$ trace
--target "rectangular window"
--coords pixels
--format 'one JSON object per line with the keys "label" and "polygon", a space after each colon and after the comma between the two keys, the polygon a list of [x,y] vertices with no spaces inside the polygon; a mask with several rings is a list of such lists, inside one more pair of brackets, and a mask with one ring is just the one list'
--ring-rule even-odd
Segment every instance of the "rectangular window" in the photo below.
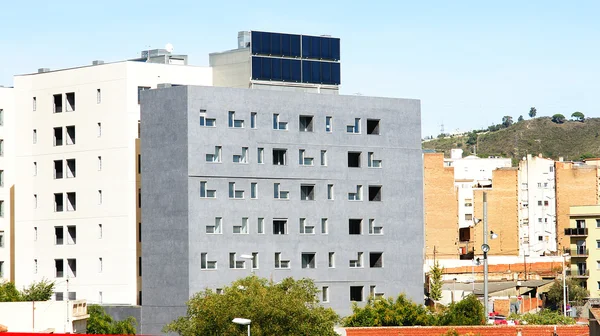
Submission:
{"label": "rectangular window", "polygon": [[335,268],[335,252],[329,252],[328,255],[328,267],[331,268]]}
{"label": "rectangular window", "polygon": [[71,126],[67,126],[65,127],[67,136],[66,143],[68,145],[74,145],[76,142],[76,137],[75,126],[73,125]]}
{"label": "rectangular window", "polygon": [[381,252],[370,252],[369,255],[370,267],[373,268],[382,268],[383,266],[383,253]]}
{"label": "rectangular window", "polygon": [[67,262],[69,274],[70,277],[76,277],[77,275],[77,263],[76,259],[67,259]]}
{"label": "rectangular window", "polygon": [[597,249],[598,247],[600,250],[600,240],[596,240]]}
{"label": "rectangular window", "polygon": [[101,137],[102,133],[102,125],[99,121],[97,124],[97,137]]}
{"label": "rectangular window", "polygon": [[314,225],[311,225],[307,224],[306,218],[300,218],[300,234],[314,234],[315,232],[315,230]]}
{"label": "rectangular window", "polygon": [[141,174],[141,156],[139,153],[137,156],[137,174]]}
{"label": "rectangular window", "polygon": [[360,168],[361,166],[361,152],[348,152],[348,167],[356,168]]}
{"label": "rectangular window", "polygon": [[301,189],[300,192],[301,196],[301,200],[307,201],[305,200],[314,200],[314,193],[315,193],[314,189],[315,189],[314,185],[301,185]]}
{"label": "rectangular window", "polygon": [[276,235],[283,235],[287,234],[287,220],[283,219],[274,219],[273,222],[273,234]]}
{"label": "rectangular window", "polygon": [[325,124],[326,124],[325,130],[327,133],[331,133],[332,131],[332,117],[330,116],[326,116]]}
{"label": "rectangular window", "polygon": [[101,171],[102,169],[102,158],[103,157],[99,156],[98,155],[97,160],[98,171]]}
{"label": "rectangular window", "polygon": [[62,98],[62,94],[54,94],[53,97],[53,112],[55,113],[59,113],[63,112],[62,104],[63,104]]}
{"label": "rectangular window", "polygon": [[75,111],[75,92],[65,93],[66,109],[67,112],[71,112]]}
{"label": "rectangular window", "polygon": [[76,211],[76,193],[74,192],[68,192],[66,193],[67,205],[67,211]]}
{"label": "rectangular window", "polygon": [[312,166],[314,162],[314,159],[311,157],[306,157],[305,155],[305,151],[304,149],[300,149],[299,152],[299,165],[303,165]]}
{"label": "rectangular window", "polygon": [[275,252],[275,260],[274,265],[276,269],[286,269],[290,268],[290,261],[288,260],[283,260],[281,256],[281,252]]}
{"label": "rectangular window", "polygon": [[55,228],[54,226],[55,238],[55,245],[63,245],[64,243],[64,230],[62,226],[56,226]]}
{"label": "rectangular window", "polygon": [[101,102],[101,89],[97,89],[97,104],[100,104]]}
{"label": "rectangular window", "polygon": [[302,132],[313,132],[313,116],[300,116],[299,119],[299,131]]}
{"label": "rectangular window", "polygon": [[140,222],[138,222],[138,242],[141,243],[142,241],[142,223]]}
{"label": "rectangular window", "polygon": [[61,127],[55,127],[53,128],[54,136],[54,141],[53,139],[54,146],[62,146],[63,144],[63,128]]}
{"label": "rectangular window", "polygon": [[542,206],[542,202],[540,199],[538,202],[538,206]]}
{"label": "rectangular window", "polygon": [[37,110],[37,98],[35,97],[33,97],[32,102],[32,110],[35,111]]}
{"label": "rectangular window", "polygon": [[2,109],[0,109],[0,126],[3,126],[4,124],[4,110]]}
{"label": "rectangular window", "polygon": [[55,212],[63,212],[64,210],[63,204],[64,200],[64,198],[63,193],[55,193],[54,196],[54,204]]}
{"label": "rectangular window", "polygon": [[258,218],[257,225],[257,233],[260,234],[264,234],[264,218]]}
{"label": "rectangular window", "polygon": [[209,234],[221,234],[222,232],[222,217],[215,217],[215,220],[214,225],[207,225],[206,228],[206,233]]}
{"label": "rectangular window", "polygon": [[259,164],[263,164],[264,162],[264,148],[258,148],[257,151],[257,163]]}
{"label": "rectangular window", "polygon": [[324,234],[328,234],[328,219],[326,218],[322,218],[321,221],[321,233]]}
{"label": "rectangular window", "polygon": [[54,292],[55,301],[63,301],[64,299],[63,293],[61,292]]}
{"label": "rectangular window", "polygon": [[256,129],[257,127],[257,112],[251,112],[251,127],[252,129]]}
{"label": "rectangular window", "polygon": [[55,259],[55,276],[56,278],[60,278],[64,277],[64,263],[62,259]]}
{"label": "rectangular window", "polygon": [[327,199],[329,200],[333,200],[334,198],[334,185],[332,184],[328,184],[327,187]]}
{"label": "rectangular window", "polygon": [[545,200],[544,202],[544,206],[549,206],[549,201]]}
{"label": "rectangular window", "polygon": [[142,277],[142,257],[138,257],[138,276]]}
{"label": "rectangular window", "polygon": [[276,130],[287,130],[288,128],[288,124],[289,123],[280,121],[280,115],[278,114],[273,114],[273,129]]}
{"label": "rectangular window", "polygon": [[36,144],[37,142],[37,130],[35,129],[33,129],[33,144]]}
{"label": "rectangular window", "polygon": [[33,235],[34,233],[34,239],[32,240],[37,241],[38,233],[37,235],[38,231],[38,228],[36,227],[34,227],[34,231]]}
{"label": "rectangular window", "polygon": [[233,111],[229,111],[228,114],[228,127],[233,128],[243,128],[244,126],[244,120],[241,120],[235,119],[235,112]]}
{"label": "rectangular window", "polygon": [[362,234],[362,219],[349,219],[349,234],[352,235],[358,235]]}
{"label": "rectangular window", "polygon": [[245,261],[243,260],[239,260],[241,261],[236,260],[236,253],[230,253],[229,256],[229,268],[234,269],[244,269],[245,267]]}
{"label": "rectangular window", "polygon": [[329,302],[329,287],[327,286],[323,286],[322,289],[322,301],[320,302],[327,303]]}
{"label": "rectangular window", "polygon": [[600,228],[600,219],[596,219],[596,227],[599,228]]}
{"label": "rectangular window", "polygon": [[0,187],[4,187],[4,170],[0,170]]}
{"label": "rectangular window", "polygon": [[357,185],[356,190],[356,192],[348,193],[348,200],[353,201],[361,201],[362,199],[362,187],[361,185]]}
{"label": "rectangular window", "polygon": [[36,209],[38,205],[38,199],[37,194],[32,195],[34,196],[33,199],[33,208]]}
{"label": "rectangular window", "polygon": [[321,150],[320,155],[321,166],[326,166],[328,165],[327,160],[327,151],[325,150]]}
{"label": "rectangular window", "polygon": [[77,241],[77,235],[76,226],[67,226],[67,244],[71,245],[75,245]]}
{"label": "rectangular window", "polygon": [[98,204],[101,205],[102,203],[102,190],[98,190]]}
{"label": "rectangular window", "polygon": [[369,234],[374,235],[379,235],[383,234],[383,228],[375,223],[375,219],[369,219]]}
{"label": "rectangular window", "polygon": [[217,262],[208,260],[207,255],[207,253],[201,253],[201,269],[217,269]]}
{"label": "rectangular window", "polygon": [[247,158],[248,147],[242,147],[242,150],[241,155],[233,155],[233,162],[236,163],[248,163]]}
{"label": "rectangular window", "polygon": [[367,119],[367,134],[376,135],[380,134],[379,133],[379,128],[380,120],[372,119]]}
{"label": "rectangular window", "polygon": [[361,268],[363,264],[362,262],[363,256],[363,252],[358,252],[357,254],[357,258],[354,260],[350,260],[349,263],[349,267],[352,268]]}
{"label": "rectangular window", "polygon": [[212,118],[207,118],[206,115],[206,110],[200,110],[199,118],[200,120],[200,126],[205,127],[216,127],[216,119]]}
{"label": "rectangular window", "polygon": [[254,182],[252,183],[251,184],[251,198],[253,199],[257,199],[257,184],[258,183]]}
{"label": "rectangular window", "polygon": [[371,168],[381,168],[382,166],[382,160],[378,160],[374,159],[374,153],[372,152],[368,152],[368,167]]}
{"label": "rectangular window", "polygon": [[253,252],[252,255],[252,266],[251,264],[252,269],[258,269],[259,267],[259,265],[258,252]]}
{"label": "rectangular window", "polygon": [[316,268],[315,255],[315,253],[303,253],[301,254],[302,262],[302,268]]}
{"label": "rectangular window", "polygon": [[353,125],[348,125],[347,128],[347,133],[360,134],[360,118],[355,118],[354,123]]}
{"label": "rectangular window", "polygon": [[67,159],[66,162],[67,173],[66,176],[68,178],[75,178],[76,176],[76,160],[74,159]]}
{"label": "rectangular window", "polygon": [[206,162],[220,163],[221,161],[221,153],[222,147],[220,146],[215,146],[214,153],[206,154]]}
{"label": "rectangular window", "polygon": [[286,165],[286,156],[287,150],[285,149],[273,149],[273,165]]}
{"label": "rectangular window", "polygon": [[284,191],[280,189],[280,183],[274,183],[274,198],[277,199],[289,199],[289,191]]}
{"label": "rectangular window", "polygon": [[37,162],[33,162],[33,176],[37,176],[37,169],[38,171],[37,167],[38,169],[37,164]]}
{"label": "rectangular window", "polygon": [[4,201],[2,200],[0,200],[0,217],[4,217]]}
{"label": "rectangular window", "polygon": [[103,259],[104,258],[100,257],[98,259],[98,272],[101,273],[103,272]]}
{"label": "rectangular window", "polygon": [[244,197],[244,191],[242,190],[236,190],[235,186],[235,182],[229,182],[229,198],[238,199],[243,199]]}
{"label": "rectangular window", "polygon": [[3,248],[4,246],[4,231],[0,231],[0,248]]}
{"label": "rectangular window", "polygon": [[207,189],[207,181],[201,181],[200,184],[200,197],[203,198],[216,198],[216,190],[213,190]]}
{"label": "rectangular window", "polygon": [[381,201],[382,197],[382,187],[380,186],[369,186],[369,201]]}
{"label": "rectangular window", "polygon": [[233,228],[233,233],[236,234],[248,234],[248,218],[242,218],[241,225],[234,225]]}
{"label": "rectangular window", "polygon": [[102,224],[98,224],[98,238],[101,239],[103,238],[103,226]]}
{"label": "rectangular window", "polygon": [[34,274],[37,274],[38,272],[38,260],[36,259],[34,259]]}

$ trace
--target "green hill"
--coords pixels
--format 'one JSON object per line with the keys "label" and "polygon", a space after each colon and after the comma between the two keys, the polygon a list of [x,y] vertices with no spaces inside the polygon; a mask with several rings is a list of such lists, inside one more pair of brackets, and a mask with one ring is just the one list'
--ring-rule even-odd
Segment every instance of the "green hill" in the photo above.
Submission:
{"label": "green hill", "polygon": [[540,117],[535,119],[520,121],[506,128],[491,132],[487,131],[482,131],[476,134],[472,132],[462,136],[452,136],[425,141],[421,144],[424,149],[443,151],[448,157],[452,148],[462,148],[465,155],[472,153],[476,147],[478,156],[485,157],[496,155],[513,158],[513,164],[528,154],[536,155],[542,153],[544,157],[556,159],[563,156],[565,160],[577,160],[589,157],[600,157],[600,118],[593,118],[587,119],[583,122],[575,121],[567,121],[562,124],[553,123],[549,117]]}

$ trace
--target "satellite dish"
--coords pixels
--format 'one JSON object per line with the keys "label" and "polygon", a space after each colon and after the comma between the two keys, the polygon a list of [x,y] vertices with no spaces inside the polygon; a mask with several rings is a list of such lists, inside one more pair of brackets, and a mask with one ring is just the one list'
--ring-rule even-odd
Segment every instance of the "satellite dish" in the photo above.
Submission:
{"label": "satellite dish", "polygon": [[167,43],[165,47],[165,50],[170,53],[174,50],[174,48],[172,44],[171,43]]}

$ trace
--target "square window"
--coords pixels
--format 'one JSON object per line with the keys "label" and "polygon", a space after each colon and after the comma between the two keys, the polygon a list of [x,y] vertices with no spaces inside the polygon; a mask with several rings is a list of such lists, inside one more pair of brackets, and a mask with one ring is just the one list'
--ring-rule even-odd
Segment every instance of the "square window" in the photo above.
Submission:
{"label": "square window", "polygon": [[379,128],[380,120],[376,119],[367,119],[367,134],[376,135],[380,134],[379,133]]}
{"label": "square window", "polygon": [[370,267],[373,268],[382,268],[383,266],[383,253],[381,252],[371,252],[369,253]]}
{"label": "square window", "polygon": [[360,118],[355,118],[354,123],[353,125],[348,125],[347,128],[347,133],[360,134]]}
{"label": "square window", "polygon": [[206,228],[206,233],[209,234],[221,234],[222,232],[222,217],[215,217],[215,220],[214,225],[207,225]]}
{"label": "square window", "polygon": [[289,123],[280,121],[280,115],[278,114],[273,114],[273,129],[276,130],[287,130],[288,128],[288,124]]}
{"label": "square window", "polygon": [[361,152],[348,152],[348,167],[354,167],[358,168],[361,167]]}
{"label": "square window", "polygon": [[375,221],[375,219],[369,219],[369,234],[375,235],[379,235],[383,234],[383,230],[382,226],[378,226]]}
{"label": "square window", "polygon": [[360,185],[359,184],[356,188],[356,192],[354,192],[348,193],[348,200],[353,201],[361,201],[362,199],[362,186]]}
{"label": "square window", "polygon": [[236,234],[248,234],[248,218],[242,218],[242,220],[241,225],[234,225],[233,228],[233,233]]}
{"label": "square window", "polygon": [[222,147],[220,146],[215,146],[214,153],[206,154],[206,162],[220,163],[221,161],[221,155]]}
{"label": "square window", "polygon": [[371,168],[381,168],[382,166],[382,160],[376,160],[373,152],[368,152],[368,167]]}
{"label": "square window", "polygon": [[360,302],[363,301],[363,286],[351,286],[350,289],[350,301]]}
{"label": "square window", "polygon": [[289,269],[290,267],[290,261],[288,260],[283,260],[281,256],[281,252],[275,252],[274,257],[275,255],[275,260],[274,265],[276,269]]}
{"label": "square window", "polygon": [[273,165],[286,165],[286,156],[287,150],[285,149],[273,149]]}
{"label": "square window", "polygon": [[299,131],[302,132],[313,132],[313,116],[300,116],[299,119]]}
{"label": "square window", "polygon": [[287,234],[287,220],[281,219],[274,219],[273,222],[273,234],[278,235],[283,235]]}
{"label": "square window", "polygon": [[313,253],[302,253],[302,268],[316,268],[315,255],[317,254]]}
{"label": "square window", "polygon": [[314,185],[301,185],[301,191],[300,189],[301,196],[301,200],[314,200],[314,189],[315,189]]}
{"label": "square window", "polygon": [[311,225],[307,224],[307,222],[306,218],[300,218],[300,234],[313,234],[315,233],[315,229],[314,225]]}
{"label": "square window", "polygon": [[381,192],[382,187],[380,186],[369,186],[369,201],[381,201],[381,197],[382,191]]}
{"label": "square window", "polygon": [[299,165],[313,166],[314,160],[312,157],[306,157],[305,155],[305,151],[304,149],[300,149],[299,152]]}
{"label": "square window", "polygon": [[362,219],[349,219],[349,234],[352,235],[358,235],[362,234]]}

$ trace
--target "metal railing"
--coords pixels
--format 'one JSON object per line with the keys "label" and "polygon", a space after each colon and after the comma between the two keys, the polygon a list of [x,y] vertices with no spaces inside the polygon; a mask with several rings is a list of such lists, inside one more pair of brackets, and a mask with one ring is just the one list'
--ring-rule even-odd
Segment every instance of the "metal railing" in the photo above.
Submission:
{"label": "metal railing", "polygon": [[588,234],[588,228],[565,228],[564,231],[566,236],[587,236]]}

